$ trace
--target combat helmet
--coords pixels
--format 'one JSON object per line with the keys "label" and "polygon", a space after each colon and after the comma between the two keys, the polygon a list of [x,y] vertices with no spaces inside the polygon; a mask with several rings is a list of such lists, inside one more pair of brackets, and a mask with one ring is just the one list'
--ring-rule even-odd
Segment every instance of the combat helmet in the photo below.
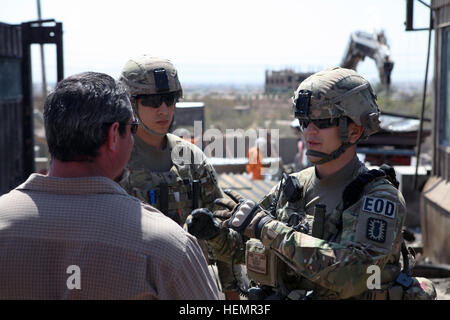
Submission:
{"label": "combat helmet", "polygon": [[[307,155],[314,156],[323,158],[315,164],[320,164],[337,158],[349,147],[355,144],[360,140],[366,138],[380,129],[379,124],[379,118],[380,112],[376,102],[376,97],[369,82],[353,70],[339,67],[334,67],[314,74],[304,80],[296,90],[293,99],[293,106],[295,117],[299,119],[300,126],[310,120],[328,119],[331,121],[337,121],[339,128],[339,136],[342,142],[341,146],[336,150],[330,154],[323,153],[313,150],[308,150]],[[347,127],[348,119],[363,127],[363,132],[360,138],[354,143],[349,143],[348,131]]]}
{"label": "combat helmet", "polygon": [[136,102],[136,98],[140,95],[167,94],[177,92],[180,99],[183,95],[182,88],[178,78],[177,70],[171,62],[167,59],[151,56],[145,54],[129,60],[122,69],[119,80],[125,85],[128,91],[132,105],[136,115],[140,121],[140,125],[144,128],[144,130],[154,135],[165,135],[153,131],[146,126],[140,119]]}

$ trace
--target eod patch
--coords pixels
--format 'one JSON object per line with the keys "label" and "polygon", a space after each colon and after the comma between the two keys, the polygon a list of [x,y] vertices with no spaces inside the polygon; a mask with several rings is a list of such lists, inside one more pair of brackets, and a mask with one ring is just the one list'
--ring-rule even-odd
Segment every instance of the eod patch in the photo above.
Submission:
{"label": "eod patch", "polygon": [[385,199],[366,196],[365,195],[363,203],[362,210],[366,212],[384,216],[388,218],[394,219],[396,215],[397,209],[397,205],[395,202]]}

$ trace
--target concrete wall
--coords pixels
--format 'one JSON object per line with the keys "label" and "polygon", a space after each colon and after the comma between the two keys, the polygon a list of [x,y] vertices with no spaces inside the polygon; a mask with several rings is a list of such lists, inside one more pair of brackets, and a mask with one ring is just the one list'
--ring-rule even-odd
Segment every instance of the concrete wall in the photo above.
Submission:
{"label": "concrete wall", "polygon": [[404,197],[406,203],[407,209],[407,216],[405,222],[405,226],[413,228],[420,227],[420,200],[421,192],[419,191],[426,182],[429,177],[429,172],[431,168],[422,166],[419,166],[418,175],[418,179],[417,183],[418,189],[414,189],[415,169],[415,166],[394,166],[396,173],[396,177],[400,184],[399,189],[402,193]]}

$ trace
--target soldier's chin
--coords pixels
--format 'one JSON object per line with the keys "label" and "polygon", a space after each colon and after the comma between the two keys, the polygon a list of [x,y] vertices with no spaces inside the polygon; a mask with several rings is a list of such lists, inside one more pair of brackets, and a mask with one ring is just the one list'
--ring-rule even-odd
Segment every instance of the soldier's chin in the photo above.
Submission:
{"label": "soldier's chin", "polygon": [[318,157],[307,155],[307,157],[310,163],[311,162],[313,164],[315,164],[322,160],[322,158],[320,157]]}
{"label": "soldier's chin", "polygon": [[153,128],[152,130],[157,133],[163,135],[167,133],[168,133],[169,129],[170,128],[165,128],[159,127],[157,128]]}

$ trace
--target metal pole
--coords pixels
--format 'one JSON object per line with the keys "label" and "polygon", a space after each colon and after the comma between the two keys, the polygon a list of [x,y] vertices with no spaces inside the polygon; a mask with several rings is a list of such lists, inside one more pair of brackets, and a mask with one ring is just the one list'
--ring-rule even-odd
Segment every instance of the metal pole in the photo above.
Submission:
{"label": "metal pole", "polygon": [[431,35],[433,27],[433,11],[434,10],[430,9],[430,18],[428,46],[427,58],[425,76],[423,93],[422,104],[421,117],[420,124],[420,128],[417,140],[417,148],[416,164],[414,182],[414,189],[417,190],[418,176],[418,169],[420,160],[421,148],[421,143],[423,130],[424,114],[426,95],[429,64],[430,53],[431,39]]}
{"label": "metal pole", "polygon": [[[42,75],[42,95],[44,100],[47,95],[47,85],[46,76],[45,61],[44,48],[44,44],[40,44],[41,67]],[[37,6],[38,16],[38,20],[42,20],[41,13],[41,7],[40,0],[37,0]],[[41,26],[41,23],[38,24]]]}
{"label": "metal pole", "polygon": [[27,23],[21,23],[22,53],[22,78],[23,106],[23,113],[22,130],[23,142],[24,180],[35,171],[34,139],[33,106],[33,93],[32,82],[31,59],[31,50],[30,46],[31,40],[30,38],[31,34],[31,25]]}
{"label": "metal pole", "polygon": [[62,23],[56,23],[57,33],[57,43],[56,41],[57,49],[57,82],[63,80],[64,76],[64,69],[63,48],[62,27]]}

